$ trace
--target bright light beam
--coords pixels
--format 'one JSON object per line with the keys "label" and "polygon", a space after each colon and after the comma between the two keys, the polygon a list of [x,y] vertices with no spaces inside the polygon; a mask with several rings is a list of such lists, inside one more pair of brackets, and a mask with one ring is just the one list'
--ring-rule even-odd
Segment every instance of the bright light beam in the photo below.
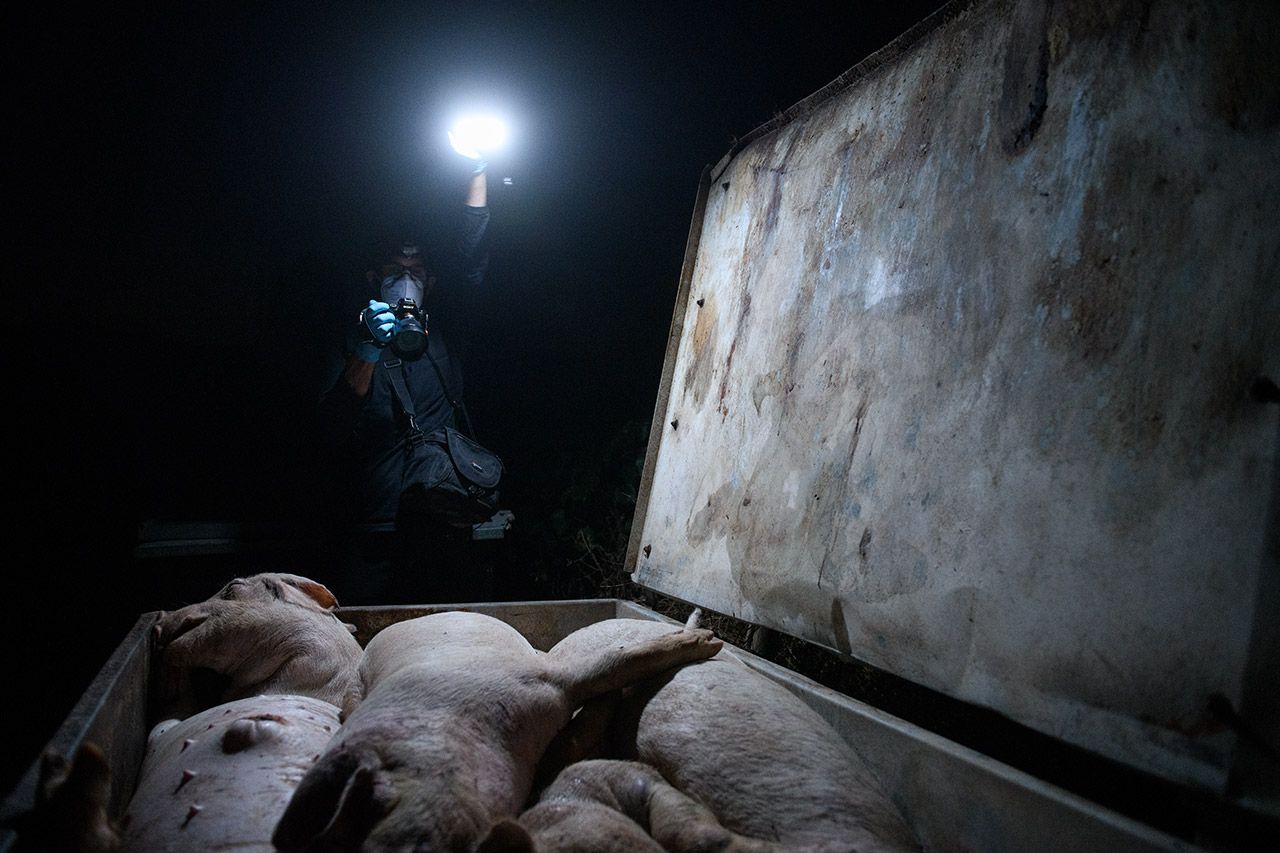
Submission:
{"label": "bright light beam", "polygon": [[471,159],[478,159],[489,153],[502,147],[507,137],[507,126],[501,119],[491,115],[472,115],[461,118],[455,122],[448,135],[453,149],[460,154]]}

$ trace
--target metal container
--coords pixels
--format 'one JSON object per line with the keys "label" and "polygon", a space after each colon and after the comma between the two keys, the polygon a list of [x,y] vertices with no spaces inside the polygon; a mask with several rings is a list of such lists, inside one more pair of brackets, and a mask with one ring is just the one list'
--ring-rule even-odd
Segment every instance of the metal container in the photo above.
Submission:
{"label": "metal container", "polygon": [[[729,646],[751,666],[781,684],[815,710],[866,760],[930,851],[1022,851],[1042,849],[1049,838],[1055,850],[1163,851],[1191,849],[1176,839],[841,694],[739,648]],[[145,746],[151,657],[150,631],[158,613],[142,614],[47,746],[47,750],[69,759],[84,740],[96,742],[108,754],[115,783],[112,791],[113,811],[120,815],[131,796]],[[649,609],[620,599],[574,601],[344,608],[337,610],[342,619],[355,625],[361,644],[390,623],[437,612],[458,609],[492,615],[520,630],[535,647],[545,650],[576,629],[604,619],[622,617],[672,621]],[[5,823],[33,806],[39,767],[34,766],[5,801],[0,817]],[[0,836],[0,850],[12,849],[15,835]]]}

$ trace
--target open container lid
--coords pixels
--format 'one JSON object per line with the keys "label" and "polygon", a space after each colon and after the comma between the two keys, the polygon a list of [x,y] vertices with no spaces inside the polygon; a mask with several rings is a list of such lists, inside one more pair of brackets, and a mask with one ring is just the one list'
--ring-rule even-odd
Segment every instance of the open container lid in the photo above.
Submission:
{"label": "open container lid", "polygon": [[1069,3],[954,2],[746,139],[705,175],[695,209],[627,560],[636,581],[652,590],[822,645],[1161,779],[1229,795],[1275,815],[1279,713],[1275,685],[1280,568],[1276,382],[1280,377],[1280,158],[1270,101],[1278,77],[1265,40],[1247,37],[1260,10],[1151,3],[1148,15],[1103,17]]}

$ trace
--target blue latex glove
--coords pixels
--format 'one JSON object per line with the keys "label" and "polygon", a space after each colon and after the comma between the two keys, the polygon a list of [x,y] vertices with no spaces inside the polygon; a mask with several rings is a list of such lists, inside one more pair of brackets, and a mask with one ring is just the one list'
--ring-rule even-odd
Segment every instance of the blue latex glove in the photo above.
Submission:
{"label": "blue latex glove", "polygon": [[372,336],[373,341],[363,341],[357,346],[356,353],[362,360],[372,363],[379,360],[381,348],[386,345],[396,331],[397,320],[388,303],[370,299],[368,306],[361,312],[361,320]]}

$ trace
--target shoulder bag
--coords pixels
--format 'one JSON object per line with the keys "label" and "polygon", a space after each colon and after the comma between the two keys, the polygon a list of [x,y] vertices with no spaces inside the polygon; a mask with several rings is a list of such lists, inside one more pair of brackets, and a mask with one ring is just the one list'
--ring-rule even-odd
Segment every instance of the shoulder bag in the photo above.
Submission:
{"label": "shoulder bag", "polygon": [[[448,425],[426,434],[418,427],[414,406],[404,377],[402,361],[392,358],[380,362],[386,367],[398,401],[408,421],[408,432],[401,440],[405,457],[400,503],[402,513],[408,509],[433,516],[453,526],[469,526],[491,518],[498,505],[500,484],[504,469],[501,459],[470,436]],[[474,436],[466,410],[453,396],[439,366],[429,354],[423,354],[431,363],[451,406]]]}

